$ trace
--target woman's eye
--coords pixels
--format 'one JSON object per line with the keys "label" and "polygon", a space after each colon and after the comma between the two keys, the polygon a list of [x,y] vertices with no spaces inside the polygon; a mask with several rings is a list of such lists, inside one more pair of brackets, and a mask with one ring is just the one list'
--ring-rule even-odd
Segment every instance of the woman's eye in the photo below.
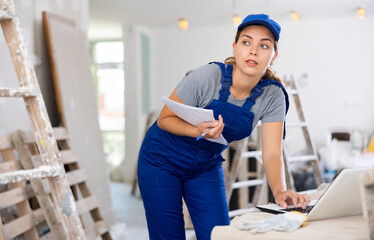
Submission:
{"label": "woman's eye", "polygon": [[270,47],[268,45],[264,44],[263,44],[260,46],[264,49],[268,49]]}
{"label": "woman's eye", "polygon": [[243,44],[247,46],[250,44],[249,41],[243,41]]}

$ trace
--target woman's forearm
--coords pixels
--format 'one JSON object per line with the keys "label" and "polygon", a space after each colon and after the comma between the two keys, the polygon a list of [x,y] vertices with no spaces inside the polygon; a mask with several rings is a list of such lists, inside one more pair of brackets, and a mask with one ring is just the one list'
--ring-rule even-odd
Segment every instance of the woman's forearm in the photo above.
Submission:
{"label": "woman's forearm", "polygon": [[266,159],[263,159],[264,165],[264,170],[270,187],[272,191],[273,195],[275,195],[280,192],[286,191],[287,189],[285,181],[283,160],[281,160],[279,156],[267,156]]}
{"label": "woman's forearm", "polygon": [[188,123],[176,116],[166,116],[168,117],[159,118],[157,122],[158,125],[161,129],[176,135],[184,136],[195,137],[197,138],[200,134],[196,127]]}

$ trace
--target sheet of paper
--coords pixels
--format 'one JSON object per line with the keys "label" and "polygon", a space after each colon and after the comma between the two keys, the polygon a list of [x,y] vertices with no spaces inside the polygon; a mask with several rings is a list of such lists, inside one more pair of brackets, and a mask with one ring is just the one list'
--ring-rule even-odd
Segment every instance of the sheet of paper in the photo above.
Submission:
{"label": "sheet of paper", "polygon": [[[164,96],[161,96],[161,101],[166,105],[179,117],[185,121],[195,126],[197,126],[204,122],[215,121],[214,115],[213,114],[213,110],[194,107],[179,103],[172,100]],[[226,140],[223,136],[222,133],[219,138],[215,139],[211,138],[206,138],[207,140],[221,144],[226,145],[228,144]]]}

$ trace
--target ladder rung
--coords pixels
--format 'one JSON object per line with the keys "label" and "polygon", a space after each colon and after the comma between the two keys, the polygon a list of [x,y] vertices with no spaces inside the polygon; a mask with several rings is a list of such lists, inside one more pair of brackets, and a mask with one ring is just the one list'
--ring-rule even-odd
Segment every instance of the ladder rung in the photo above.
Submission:
{"label": "ladder rung", "polygon": [[13,14],[10,12],[3,10],[0,9],[0,21],[10,20],[14,18],[14,14]]}
{"label": "ladder rung", "polygon": [[241,157],[242,158],[256,157],[260,157],[262,155],[262,151],[249,151],[245,152],[242,152]]}
{"label": "ladder rung", "polygon": [[257,178],[258,175],[257,172],[248,172],[248,176],[247,174],[248,178]]}
{"label": "ladder rung", "polygon": [[232,188],[233,189],[235,189],[245,187],[257,186],[262,184],[263,182],[263,180],[261,179],[255,179],[251,180],[243,181],[233,183]]}
{"label": "ladder rung", "polygon": [[23,181],[37,178],[54,177],[58,176],[64,173],[64,170],[59,165],[55,165],[53,166],[40,166],[40,167],[28,170],[19,170],[17,171],[4,173],[0,174],[0,184],[4,184]]}
{"label": "ladder rung", "polygon": [[298,91],[294,89],[287,89],[287,93],[293,95],[299,94],[298,93]]}
{"label": "ladder rung", "polygon": [[301,122],[287,123],[286,121],[286,127],[305,127],[307,126],[306,122]]}
{"label": "ladder rung", "polygon": [[288,157],[287,160],[289,162],[302,161],[306,161],[317,160],[317,157],[314,155],[302,155],[304,156],[300,156]]}
{"label": "ladder rung", "polygon": [[34,97],[38,95],[38,91],[35,89],[33,89],[25,87],[20,87],[22,88],[0,88],[0,97]]}

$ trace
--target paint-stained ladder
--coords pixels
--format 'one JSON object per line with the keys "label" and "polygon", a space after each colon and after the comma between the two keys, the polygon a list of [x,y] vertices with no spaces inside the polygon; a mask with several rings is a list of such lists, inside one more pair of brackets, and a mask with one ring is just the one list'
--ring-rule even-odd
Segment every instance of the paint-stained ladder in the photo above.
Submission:
{"label": "paint-stained ladder", "polygon": [[22,97],[24,101],[35,134],[37,146],[40,153],[43,166],[36,169],[24,171],[17,171],[9,176],[5,175],[0,175],[1,182],[2,184],[44,177],[49,177],[48,179],[50,184],[54,207],[57,212],[61,225],[61,231],[55,233],[55,239],[86,239],[73,197],[61,160],[61,155],[58,148],[40,89],[33,66],[28,56],[27,50],[18,18],[16,14],[14,4],[12,0],[0,0],[0,21],[6,42],[9,49],[20,87],[17,89],[0,89],[0,97]]}

